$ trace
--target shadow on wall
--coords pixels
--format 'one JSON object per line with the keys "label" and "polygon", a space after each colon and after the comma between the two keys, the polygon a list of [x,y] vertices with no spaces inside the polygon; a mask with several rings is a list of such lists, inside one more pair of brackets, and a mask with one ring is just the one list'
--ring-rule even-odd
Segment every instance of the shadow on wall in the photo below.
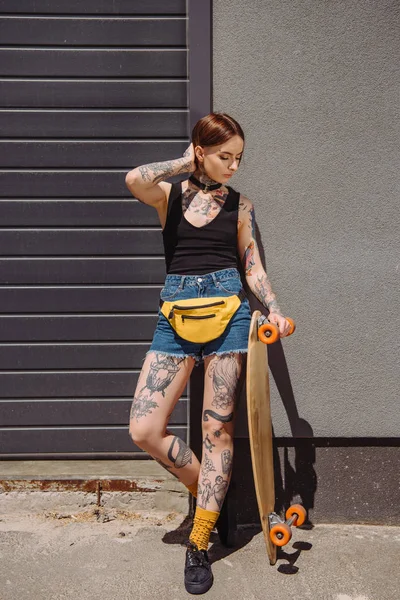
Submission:
{"label": "shadow on wall", "polygon": [[[287,508],[293,501],[301,502],[308,512],[314,507],[314,500],[317,487],[317,477],[314,467],[316,460],[315,446],[313,440],[314,434],[310,423],[300,417],[297,406],[282,343],[280,340],[267,346],[269,368],[287,415],[293,439],[277,439],[274,434],[274,457],[276,496],[276,510],[279,511]],[[268,316],[268,312],[256,298],[249,291],[249,300],[252,311],[257,310]],[[266,271],[266,262],[259,229],[256,223],[256,238],[262,263]],[[290,461],[288,447],[294,447],[294,454],[293,465]],[[283,461],[280,460],[278,446],[283,447]],[[241,269],[242,278],[245,275]]]}

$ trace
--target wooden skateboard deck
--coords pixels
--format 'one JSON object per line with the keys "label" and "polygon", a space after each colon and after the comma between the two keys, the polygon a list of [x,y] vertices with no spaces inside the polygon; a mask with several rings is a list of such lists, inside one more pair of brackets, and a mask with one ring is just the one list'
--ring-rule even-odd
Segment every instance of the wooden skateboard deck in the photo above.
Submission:
{"label": "wooden skateboard deck", "polygon": [[269,533],[269,514],[274,511],[275,497],[271,415],[269,379],[267,349],[266,345],[258,340],[258,319],[261,315],[261,311],[254,311],[251,321],[248,344],[247,371],[246,379],[248,422],[253,472],[257,500],[263,533],[271,566],[276,563],[277,555],[277,547],[272,543]]}
{"label": "wooden skateboard deck", "polygon": [[[269,322],[260,311],[255,311],[252,316],[249,332],[246,381],[248,421],[252,465],[257,501],[263,533],[270,564],[275,565],[277,558],[277,547],[281,547],[288,543],[292,536],[291,526],[302,526],[308,514],[301,504],[292,504],[286,511],[284,519],[274,512],[275,498],[273,448],[271,416],[268,359],[266,344],[274,343],[280,338],[279,329],[276,325]],[[222,543],[230,548],[235,545],[237,529],[236,516],[236,491],[233,487],[229,489],[217,523],[217,529]],[[287,335],[291,335],[295,330],[296,326],[292,319],[285,317],[289,321],[290,327]]]}

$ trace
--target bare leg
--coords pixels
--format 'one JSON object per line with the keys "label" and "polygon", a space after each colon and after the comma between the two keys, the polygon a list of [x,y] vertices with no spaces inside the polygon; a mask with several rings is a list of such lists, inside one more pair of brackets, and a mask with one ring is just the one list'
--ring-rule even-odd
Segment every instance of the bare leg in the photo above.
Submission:
{"label": "bare leg", "polygon": [[197,500],[198,506],[209,511],[220,512],[231,478],[233,455],[233,441],[235,410],[235,402],[243,360],[243,355],[236,353],[220,356],[214,355],[205,359],[205,379],[202,426],[203,434],[203,450]]}
{"label": "bare leg", "polygon": [[186,485],[192,484],[199,476],[200,466],[199,462],[194,454],[184,441],[167,430],[168,422],[173,410],[181,395],[192,371],[195,360],[189,357],[182,359],[159,353],[151,353],[146,356],[138,382],[130,413],[130,423],[129,432],[135,444],[147,452],[165,468]]}

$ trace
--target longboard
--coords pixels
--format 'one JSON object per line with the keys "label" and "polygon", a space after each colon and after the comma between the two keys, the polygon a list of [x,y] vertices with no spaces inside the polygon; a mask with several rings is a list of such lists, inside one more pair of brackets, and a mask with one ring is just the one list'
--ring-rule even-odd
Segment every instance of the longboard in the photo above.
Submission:
{"label": "longboard", "polygon": [[[274,512],[275,496],[272,431],[268,361],[266,344],[271,343],[279,338],[279,332],[275,326],[269,323],[260,311],[254,311],[251,320],[248,342],[247,371],[246,378],[248,422],[252,464],[256,495],[262,528],[270,564],[275,565],[277,558],[277,546],[284,546],[291,538],[291,525],[301,525],[306,517],[305,509],[300,505],[292,505],[286,513],[286,522]],[[294,333],[295,325],[290,319],[292,327],[290,333]]]}

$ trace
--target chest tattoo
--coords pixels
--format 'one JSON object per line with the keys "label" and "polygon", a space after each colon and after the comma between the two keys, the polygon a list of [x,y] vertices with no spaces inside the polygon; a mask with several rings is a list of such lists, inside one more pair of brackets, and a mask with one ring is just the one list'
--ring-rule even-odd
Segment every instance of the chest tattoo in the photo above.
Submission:
{"label": "chest tattoo", "polygon": [[194,189],[187,188],[182,195],[182,211],[188,221],[192,224],[199,227],[209,223],[218,215],[224,204],[229,193],[218,190],[215,194],[205,194]]}

